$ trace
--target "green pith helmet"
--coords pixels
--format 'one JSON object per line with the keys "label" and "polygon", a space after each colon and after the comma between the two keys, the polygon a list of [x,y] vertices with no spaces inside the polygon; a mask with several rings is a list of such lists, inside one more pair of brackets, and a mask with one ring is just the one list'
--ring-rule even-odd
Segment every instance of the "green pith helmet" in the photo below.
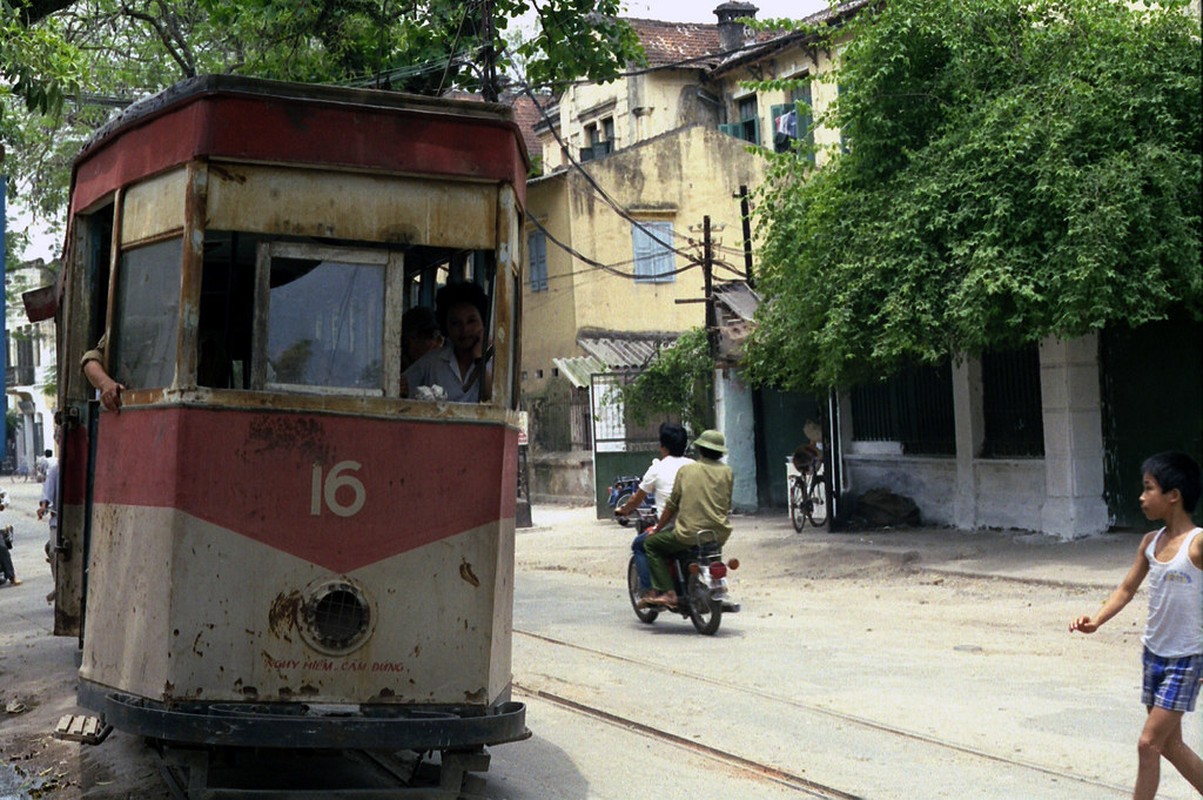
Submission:
{"label": "green pith helmet", "polygon": [[695,447],[703,448],[723,454],[728,452],[725,442],[725,438],[723,433],[717,430],[710,429],[703,432],[693,443]]}

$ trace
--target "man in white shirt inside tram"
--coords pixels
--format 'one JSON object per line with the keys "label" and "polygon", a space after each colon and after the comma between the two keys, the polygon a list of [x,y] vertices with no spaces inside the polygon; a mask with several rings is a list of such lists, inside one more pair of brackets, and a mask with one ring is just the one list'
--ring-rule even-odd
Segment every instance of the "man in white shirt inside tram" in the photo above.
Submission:
{"label": "man in white shirt inside tram", "polygon": [[487,307],[487,298],[482,288],[472,282],[457,282],[441,287],[436,296],[436,317],[445,337],[443,346],[426,354],[403,372],[402,394],[410,397],[458,402],[479,402],[482,398],[482,387],[488,380],[483,359],[485,332],[484,320]]}

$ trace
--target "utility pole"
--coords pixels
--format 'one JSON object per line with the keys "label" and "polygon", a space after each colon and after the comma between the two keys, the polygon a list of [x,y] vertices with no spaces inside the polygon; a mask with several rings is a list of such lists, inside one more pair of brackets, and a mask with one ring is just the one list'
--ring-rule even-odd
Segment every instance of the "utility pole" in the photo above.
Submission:
{"label": "utility pole", "polygon": [[[7,178],[3,170],[5,155],[4,147],[0,143],[0,290],[4,290],[4,294],[0,296],[0,387],[4,387],[5,396],[4,409],[6,413],[8,405],[7,396],[7,332],[6,325],[7,303],[7,291],[6,263],[7,241],[6,237],[7,225],[6,198]],[[7,455],[7,422],[0,427],[4,431],[3,438],[0,443],[3,449],[0,453],[0,459]]]}
{"label": "utility pole", "polygon": [[716,359],[718,352],[718,341],[717,318],[713,290],[713,246],[711,236],[711,221],[709,215],[705,215],[703,222],[703,260],[704,292],[706,305],[705,316],[705,322],[710,355],[712,359]]}
{"label": "utility pole", "polygon": [[755,289],[753,270],[749,193],[747,185],[740,185],[738,196],[740,200],[745,268],[745,276],[748,287]]}
{"label": "utility pole", "polygon": [[482,83],[481,92],[482,98],[488,102],[497,102],[499,97],[499,90],[496,67],[496,50],[494,46],[495,29],[494,25],[492,3],[488,0],[482,0],[482,19],[481,26],[483,45]]}

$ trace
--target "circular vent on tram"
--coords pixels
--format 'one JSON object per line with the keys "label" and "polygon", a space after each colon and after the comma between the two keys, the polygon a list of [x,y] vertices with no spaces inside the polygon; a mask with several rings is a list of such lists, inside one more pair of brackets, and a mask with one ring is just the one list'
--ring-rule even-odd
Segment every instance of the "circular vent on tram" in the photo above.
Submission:
{"label": "circular vent on tram", "polygon": [[301,630],[306,640],[317,649],[330,653],[345,653],[358,647],[367,637],[371,629],[372,617],[369,603],[358,588],[348,582],[332,582],[316,587],[302,605],[300,612]]}

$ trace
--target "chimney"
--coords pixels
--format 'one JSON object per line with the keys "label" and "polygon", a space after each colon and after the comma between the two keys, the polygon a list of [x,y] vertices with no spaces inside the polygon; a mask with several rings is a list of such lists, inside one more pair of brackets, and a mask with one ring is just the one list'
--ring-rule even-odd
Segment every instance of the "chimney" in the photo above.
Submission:
{"label": "chimney", "polygon": [[735,50],[743,46],[747,37],[747,32],[745,26],[735,21],[741,18],[754,18],[759,9],[750,2],[740,2],[736,0],[731,0],[720,5],[713,11],[718,18],[718,26],[720,47],[723,52]]}

